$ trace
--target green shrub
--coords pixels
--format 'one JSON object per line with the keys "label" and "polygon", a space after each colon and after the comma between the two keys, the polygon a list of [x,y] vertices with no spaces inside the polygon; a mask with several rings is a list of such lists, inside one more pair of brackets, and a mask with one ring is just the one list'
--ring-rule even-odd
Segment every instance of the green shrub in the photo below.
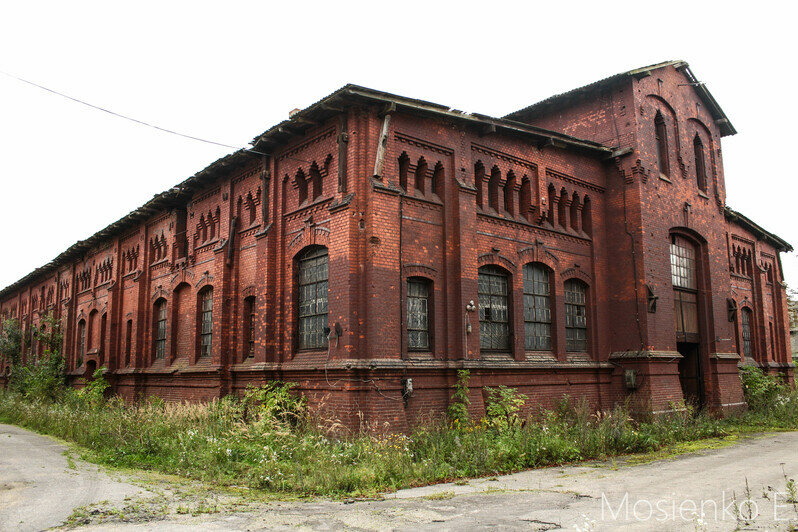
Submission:
{"label": "green shrub", "polygon": [[680,409],[649,422],[632,417],[629,405],[621,404],[608,411],[596,411],[588,402],[563,399],[553,410],[541,410],[523,419],[519,414],[521,396],[510,388],[495,388],[487,393],[485,422],[475,423],[468,419],[468,372],[460,372],[452,403],[463,405],[451,422],[427,423],[409,435],[357,433],[330,438],[327,426],[316,426],[308,416],[306,402],[290,383],[272,383],[260,388],[249,388],[242,398],[229,396],[202,404],[178,404],[150,398],[126,405],[120,398],[103,399],[105,382],[100,375],[83,390],[65,393],[54,401],[13,391],[0,391],[0,422],[16,424],[73,442],[85,449],[85,457],[105,464],[150,469],[226,485],[238,485],[302,495],[357,496],[461,478],[491,475],[568,462],[658,450],[677,443],[742,432],[798,428],[796,392],[784,390],[767,412],[750,411],[724,419]]}
{"label": "green shrub", "polygon": [[243,401],[250,419],[255,422],[285,425],[295,427],[306,420],[307,412],[307,401],[305,397],[291,392],[298,384],[290,382],[272,381],[263,386],[257,387],[250,385],[246,389]]}
{"label": "green shrub", "polygon": [[457,381],[454,387],[454,391],[447,409],[447,415],[454,426],[465,427],[470,423],[470,417],[468,409],[471,403],[468,396],[469,390],[470,372],[467,370],[458,370],[457,375]]}
{"label": "green shrub", "polygon": [[78,398],[91,408],[96,408],[102,406],[105,402],[106,391],[110,386],[103,376],[107,368],[103,367],[97,369],[93,374],[92,379],[82,388],[75,392]]}
{"label": "green shrub", "polygon": [[500,431],[519,424],[521,420],[519,416],[520,408],[525,404],[525,397],[517,392],[516,389],[502,385],[496,388],[486,388],[487,395],[486,402],[486,423],[490,426]]}
{"label": "green shrub", "polygon": [[777,376],[765,374],[761,369],[755,366],[745,366],[740,369],[740,374],[744,395],[750,409],[758,412],[765,411],[772,408],[778,398],[786,394],[787,389],[782,380]]}

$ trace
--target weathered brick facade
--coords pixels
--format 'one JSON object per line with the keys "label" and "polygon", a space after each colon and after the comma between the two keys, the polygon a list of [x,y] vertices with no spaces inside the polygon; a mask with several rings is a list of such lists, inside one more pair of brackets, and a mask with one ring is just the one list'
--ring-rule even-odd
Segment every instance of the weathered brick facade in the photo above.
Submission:
{"label": "weathered brick facade", "polygon": [[[472,408],[483,409],[483,386],[506,384],[529,396],[527,407],[549,406],[566,393],[604,409],[629,396],[648,409],[663,412],[686,397],[718,410],[743,406],[737,364],[753,362],[792,380],[785,292],[779,254],[790,245],[726,207],[720,138],[735,131],[710,94],[694,80],[685,62],[668,62],[615,76],[497,119],[349,85],[254,139],[252,148],[228,155],[1,292],[0,313],[21,319],[29,336],[49,310],[63,319],[69,376],[77,384],[103,365],[115,391],[129,399],[148,394],[174,400],[201,400],[239,392],[249,384],[278,379],[299,382],[301,391],[350,426],[385,424],[399,431],[446,409],[458,368],[472,370]],[[674,288],[673,274],[685,273],[685,286]]]}

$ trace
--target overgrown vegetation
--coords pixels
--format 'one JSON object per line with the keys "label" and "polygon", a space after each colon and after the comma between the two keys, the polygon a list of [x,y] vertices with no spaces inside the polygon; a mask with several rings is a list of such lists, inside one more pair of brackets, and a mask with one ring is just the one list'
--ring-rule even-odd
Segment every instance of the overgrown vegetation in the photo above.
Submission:
{"label": "overgrown vegetation", "polygon": [[[63,339],[59,320],[48,314],[42,320],[39,326],[30,330],[28,334],[24,334],[17,319],[8,319],[3,322],[2,333],[0,333],[0,351],[10,362],[9,386],[11,390],[31,398],[40,398],[52,401],[57,400],[64,391],[64,361],[59,350]],[[22,353],[25,346],[31,347],[27,359],[23,361]],[[41,348],[42,354],[37,353]]]}
{"label": "overgrown vegetation", "polygon": [[227,397],[204,404],[175,404],[152,398],[130,405],[115,397],[106,400],[106,384],[99,371],[89,385],[80,391],[61,388],[58,393],[45,392],[36,387],[18,387],[0,394],[0,421],[20,425],[79,444],[90,460],[117,466],[151,469],[217,483],[304,495],[365,496],[399,488],[470,477],[493,475],[546,465],[660,450],[685,442],[765,430],[798,428],[798,394],[760,371],[746,368],[741,375],[751,408],[746,412],[723,420],[682,407],[653,421],[635,421],[623,404],[608,412],[595,412],[583,401],[562,400],[555,409],[520,415],[526,398],[512,388],[500,387],[485,390],[485,417],[473,420],[470,414],[469,373],[460,371],[446,419],[426,424],[409,435],[360,433],[343,434],[329,430],[337,424],[309,414],[305,399],[292,390],[293,384],[273,382],[264,387],[247,389],[242,398]]}

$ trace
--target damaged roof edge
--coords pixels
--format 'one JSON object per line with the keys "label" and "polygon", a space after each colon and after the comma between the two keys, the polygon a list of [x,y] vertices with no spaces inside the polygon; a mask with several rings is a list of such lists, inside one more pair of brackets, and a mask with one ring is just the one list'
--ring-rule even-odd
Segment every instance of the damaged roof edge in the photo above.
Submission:
{"label": "damaged roof edge", "polygon": [[536,103],[505,115],[504,119],[514,119],[530,115],[556,105],[567,99],[576,97],[604,87],[629,77],[639,78],[644,77],[654,70],[671,66],[684,72],[690,83],[704,102],[708,107],[723,136],[735,135],[737,131],[717,101],[707,88],[705,83],[698,81],[685,60],[671,60],[619,73],[597,81],[544,99]]}
{"label": "damaged roof edge", "polygon": [[231,154],[226,155],[191,177],[165,191],[155,195],[152,199],[84,240],[80,240],[70,246],[63,252],[43,266],[35,269],[17,281],[0,290],[0,299],[24,285],[40,277],[51,273],[65,264],[78,258],[104,239],[112,237],[152,217],[153,214],[191,194],[188,188],[192,185],[210,177],[209,173],[242,161],[252,156],[245,150],[240,150]]}
{"label": "damaged roof edge", "polygon": [[742,214],[726,206],[724,211],[726,219],[737,224],[750,231],[757,237],[769,242],[781,251],[792,252],[793,248],[788,242],[776,235],[766,230]]}
{"label": "damaged roof edge", "polygon": [[160,210],[192,195],[192,186],[220,176],[222,170],[242,163],[253,156],[269,155],[273,148],[258,151],[267,144],[276,145],[287,143],[291,137],[290,127],[303,127],[312,122],[309,117],[320,112],[331,115],[343,111],[336,104],[350,98],[395,105],[400,108],[419,113],[445,117],[477,125],[496,127],[511,133],[531,136],[547,143],[604,156],[612,155],[613,149],[599,143],[578,138],[511,120],[461,112],[440,104],[379,91],[354,84],[347,84],[319,101],[292,115],[290,119],[281,122],[253,139],[250,144],[254,149],[244,148],[222,157],[175,186],[155,196],[148,202],[84,240],[78,241],[45,265],[36,269],[0,291],[0,299],[39,277],[49,274],[63,265],[79,257],[101,241],[151,217],[154,210]]}

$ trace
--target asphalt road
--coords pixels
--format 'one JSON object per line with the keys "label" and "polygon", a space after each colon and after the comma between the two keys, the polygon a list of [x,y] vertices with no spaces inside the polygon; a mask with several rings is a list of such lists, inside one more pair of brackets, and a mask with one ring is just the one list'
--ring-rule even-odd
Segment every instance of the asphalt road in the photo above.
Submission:
{"label": "asphalt road", "polygon": [[[144,529],[149,530],[252,530],[267,529],[358,530],[472,530],[477,529],[522,530],[734,530],[738,529],[789,530],[798,524],[798,504],[789,503],[789,479],[798,477],[798,432],[757,436],[725,447],[637,465],[620,462],[597,463],[535,470],[489,479],[473,480],[464,485],[446,484],[400,491],[377,501],[348,502],[330,501],[292,501],[223,506],[212,511],[188,511],[181,490],[160,491],[156,499],[169,508],[161,514],[137,521],[134,514],[127,517],[128,522],[112,519],[90,521],[84,528],[98,530]],[[63,454],[64,447],[47,438],[0,424],[0,530],[39,530],[62,523],[75,507],[108,500],[97,507],[107,510],[139,498],[152,500],[153,492],[115,479],[92,466],[76,460],[72,469]]]}
{"label": "asphalt road", "polygon": [[57,526],[64,522],[76,507],[104,500],[119,502],[126,497],[139,495],[144,492],[139,487],[116,481],[95,466],[67,458],[64,453],[67,448],[51,439],[13,426],[0,424],[0,531],[35,531]]}

